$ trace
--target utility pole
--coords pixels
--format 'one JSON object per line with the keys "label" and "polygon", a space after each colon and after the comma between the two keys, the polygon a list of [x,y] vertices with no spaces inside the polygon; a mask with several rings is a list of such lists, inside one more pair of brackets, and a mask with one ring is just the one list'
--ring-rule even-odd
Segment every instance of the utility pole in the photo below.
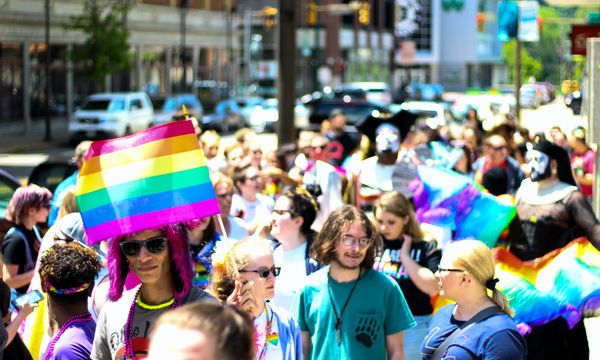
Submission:
{"label": "utility pole", "polygon": [[[592,38],[587,40],[587,62],[586,66],[588,71],[587,75],[589,80],[585,82],[588,86],[583,90],[588,92],[583,97],[588,99],[587,104],[589,104],[588,119],[588,135],[589,142],[596,144],[600,144],[600,53],[600,38]],[[596,150],[596,162],[593,189],[593,199],[592,204],[596,216],[600,216],[600,165],[600,149]]]}
{"label": "utility pole", "polygon": [[186,44],[186,20],[188,1],[190,0],[180,0],[179,4],[181,13],[181,19],[180,23],[181,29],[180,28],[181,34],[180,57],[180,61],[182,68],[182,75],[179,87],[179,92],[185,92],[186,80],[187,75],[185,50]]}
{"label": "utility pole", "polygon": [[49,142],[52,140],[51,131],[50,106],[50,95],[51,89],[50,68],[51,57],[50,40],[50,0],[45,0],[45,42],[46,46],[45,63],[45,130],[45,134],[44,141]]}
{"label": "utility pole", "polygon": [[521,109],[520,98],[521,76],[521,41],[516,36],[515,41],[516,41],[515,52],[515,62],[514,85],[515,108],[517,123],[520,124],[521,122]]}
{"label": "utility pole", "polygon": [[278,110],[279,118],[277,128],[278,142],[279,146],[288,143],[293,143],[296,138],[294,111],[296,96],[295,86],[296,78],[297,38],[296,40],[297,7],[298,0],[279,0],[279,34],[278,75],[279,80],[278,93]]}

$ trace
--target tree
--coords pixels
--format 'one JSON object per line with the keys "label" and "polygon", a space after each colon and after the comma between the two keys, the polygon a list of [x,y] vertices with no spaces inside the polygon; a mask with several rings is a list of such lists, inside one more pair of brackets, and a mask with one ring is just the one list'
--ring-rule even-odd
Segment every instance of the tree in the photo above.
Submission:
{"label": "tree", "polygon": [[[540,79],[542,72],[542,61],[538,59],[533,58],[525,47],[521,47],[521,83],[526,83],[529,78],[533,76],[537,79]],[[502,51],[504,60],[507,65],[509,72],[509,77],[510,81],[514,81],[515,55],[516,41],[513,39],[504,44]]]}
{"label": "tree", "polygon": [[83,64],[83,72],[92,83],[94,91],[98,90],[99,85],[103,83],[106,76],[121,71],[129,69],[132,63],[128,42],[129,34],[122,20],[122,14],[129,9],[122,1],[104,3],[104,5],[99,4],[97,0],[90,0],[85,3],[83,15],[71,16],[69,25],[65,26],[69,29],[81,31],[85,34],[86,39],[83,45],[74,47],[71,55],[74,63]]}

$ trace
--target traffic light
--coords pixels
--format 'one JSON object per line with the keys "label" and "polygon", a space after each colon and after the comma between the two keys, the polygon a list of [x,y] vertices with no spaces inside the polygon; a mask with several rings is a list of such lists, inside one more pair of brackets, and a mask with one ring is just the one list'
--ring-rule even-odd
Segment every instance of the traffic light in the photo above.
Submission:
{"label": "traffic light", "polygon": [[361,4],[361,5],[358,11],[358,20],[360,24],[365,26],[370,24],[370,4],[366,1]]}
{"label": "traffic light", "polygon": [[267,6],[263,8],[263,10],[265,21],[265,27],[270,29],[274,27],[275,25],[275,17],[277,14],[277,8],[269,6]]}
{"label": "traffic light", "polygon": [[317,4],[313,1],[309,1],[308,6],[308,24],[312,26],[316,25],[318,21]]}

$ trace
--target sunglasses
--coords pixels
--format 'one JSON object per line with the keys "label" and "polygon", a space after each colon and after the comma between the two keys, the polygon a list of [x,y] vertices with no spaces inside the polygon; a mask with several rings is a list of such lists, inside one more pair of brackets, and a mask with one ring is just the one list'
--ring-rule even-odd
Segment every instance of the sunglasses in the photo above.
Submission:
{"label": "sunglasses", "polygon": [[489,144],[485,145],[490,149],[494,151],[501,151],[507,149],[507,146],[503,145],[499,146],[493,146]]}
{"label": "sunglasses", "polygon": [[292,212],[289,210],[281,210],[275,209],[271,211],[273,212],[271,213],[275,214],[280,215],[280,216],[285,214],[288,213],[291,215],[292,215]]}
{"label": "sunglasses", "polygon": [[465,271],[461,269],[449,268],[445,268],[438,266],[438,271],[441,272],[463,272]]}
{"label": "sunglasses", "polygon": [[253,273],[257,273],[259,278],[268,278],[271,273],[276,277],[280,274],[281,268],[279,267],[265,268],[267,267],[261,267],[256,270],[239,270],[240,273],[247,273],[251,272]]}
{"label": "sunglasses", "polygon": [[125,255],[131,257],[138,256],[140,252],[142,247],[144,247],[152,254],[159,254],[165,250],[167,245],[167,237],[156,237],[141,241],[125,241],[120,243],[121,249]]}

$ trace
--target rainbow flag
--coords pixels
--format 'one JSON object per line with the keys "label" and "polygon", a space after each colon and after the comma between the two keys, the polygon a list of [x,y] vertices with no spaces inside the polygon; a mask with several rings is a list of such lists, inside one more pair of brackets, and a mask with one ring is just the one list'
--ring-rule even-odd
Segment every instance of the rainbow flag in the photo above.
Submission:
{"label": "rainbow flag", "polygon": [[507,297],[511,306],[515,311],[514,319],[522,333],[528,332],[531,327],[544,324],[562,316],[572,328],[585,315],[596,316],[600,308],[600,252],[591,245],[586,238],[578,238],[563,247],[534,260],[523,262],[507,250],[502,248],[493,249],[496,262],[496,277],[500,280],[497,286]]}
{"label": "rainbow flag", "polygon": [[93,142],[78,176],[76,194],[89,242],[92,244],[104,239],[188,220],[214,215],[220,212],[203,154],[200,148],[191,121],[178,121],[165,124],[122,138]]}

